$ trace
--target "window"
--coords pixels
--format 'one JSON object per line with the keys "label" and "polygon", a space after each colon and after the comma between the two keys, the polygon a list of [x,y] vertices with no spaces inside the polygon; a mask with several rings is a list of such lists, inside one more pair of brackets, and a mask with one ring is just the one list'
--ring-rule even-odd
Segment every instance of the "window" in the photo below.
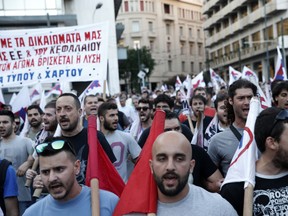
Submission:
{"label": "window", "polygon": [[202,62],[199,62],[199,69],[200,71],[203,70],[203,66]]}
{"label": "window", "polygon": [[180,54],[183,55],[185,54],[184,50],[185,48],[185,44],[184,43],[180,43]]}
{"label": "window", "polygon": [[252,1],[251,4],[251,10],[252,12],[258,9],[259,8],[259,4],[258,1]]}
{"label": "window", "polygon": [[125,12],[129,12],[129,3],[130,2],[126,1],[124,3],[124,10]]}
{"label": "window", "polygon": [[153,32],[153,22],[150,21],[148,22],[149,32]]}
{"label": "window", "polygon": [[135,40],[134,42],[133,40],[133,48],[136,49],[140,49],[141,45],[140,47],[140,41],[139,40]]}
{"label": "window", "polygon": [[248,36],[241,39],[241,44],[242,48],[246,48],[249,47],[249,37]]}
{"label": "window", "polygon": [[227,45],[224,47],[225,55],[228,56],[230,52],[230,45]]}
{"label": "window", "polygon": [[132,21],[132,32],[139,32],[140,30],[139,21]]}
{"label": "window", "polygon": [[190,43],[189,50],[190,55],[193,55],[194,53],[194,44],[192,43]]}
{"label": "window", "polygon": [[152,40],[149,41],[150,47],[150,51],[153,51],[154,49],[154,41]]}
{"label": "window", "polygon": [[272,25],[268,27],[267,28],[267,39],[266,36],[266,32],[264,28],[263,33],[265,40],[273,40],[274,39],[273,34],[273,26]]}
{"label": "window", "polygon": [[189,30],[189,36],[191,39],[193,35],[192,31],[192,28],[189,28],[188,32]]}
{"label": "window", "polygon": [[166,24],[166,34],[169,35],[170,35],[171,30],[170,29],[170,24]]}
{"label": "window", "polygon": [[167,52],[170,53],[171,51],[171,43],[169,42],[167,42]]}
{"label": "window", "polygon": [[283,35],[288,35],[288,19],[283,19],[283,22],[281,22],[281,21],[277,23],[277,35],[278,37],[282,35],[282,25],[283,27]]}
{"label": "window", "polygon": [[182,72],[185,72],[185,61],[183,61],[182,60],[181,65]]}
{"label": "window", "polygon": [[200,38],[201,38],[201,33],[200,29],[197,29],[197,37]]}
{"label": "window", "polygon": [[180,36],[184,36],[183,30],[183,26],[180,26],[179,30],[180,34]]}
{"label": "window", "polygon": [[164,13],[166,14],[170,14],[170,5],[168,4],[164,4]]}
{"label": "window", "polygon": [[140,11],[144,11],[144,1],[142,0],[140,2]]}
{"label": "window", "polygon": [[227,28],[229,25],[229,19],[224,19],[223,22],[223,28]]}
{"label": "window", "polygon": [[237,13],[235,13],[231,15],[231,19],[232,23],[234,23],[239,20],[238,19]]}
{"label": "window", "polygon": [[203,54],[203,49],[202,51],[203,47],[202,43],[198,43],[198,52],[199,56],[202,56]]}
{"label": "window", "polygon": [[171,73],[172,69],[172,60],[168,60],[168,71],[170,71]]}
{"label": "window", "polygon": [[190,65],[191,68],[189,69],[191,69],[191,73],[193,73],[194,69],[194,62],[191,62]]}

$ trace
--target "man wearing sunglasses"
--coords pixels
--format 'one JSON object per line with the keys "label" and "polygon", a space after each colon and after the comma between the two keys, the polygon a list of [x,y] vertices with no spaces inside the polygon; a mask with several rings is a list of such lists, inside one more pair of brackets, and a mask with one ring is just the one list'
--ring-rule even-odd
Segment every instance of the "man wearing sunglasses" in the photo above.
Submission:
{"label": "man wearing sunglasses", "polygon": [[5,159],[11,162],[13,167],[16,171],[17,177],[18,193],[19,207],[20,215],[22,215],[25,210],[31,203],[31,198],[30,189],[25,187],[25,182],[26,180],[24,175],[28,168],[32,166],[33,161],[32,152],[33,154],[33,149],[32,145],[33,143],[31,139],[24,137],[17,136],[14,132],[14,128],[15,124],[14,119],[14,115],[11,111],[5,110],[0,110],[0,135],[2,139],[0,141],[0,158]]}
{"label": "man wearing sunglasses", "polygon": [[136,108],[136,109],[138,113],[138,118],[132,123],[130,128],[129,129],[130,134],[134,137],[136,141],[138,141],[141,135],[144,130],[151,126],[152,122],[152,119],[151,119],[153,107],[151,102],[147,99],[143,99],[143,98],[139,100],[138,105]]}
{"label": "man wearing sunglasses", "polygon": [[[288,201],[287,197],[288,191],[288,111],[278,108],[272,107],[264,110],[257,117],[254,131],[255,139],[258,149],[261,153],[260,157],[256,162],[256,170],[255,183],[253,195],[253,210],[254,215],[287,215]],[[235,208],[239,215],[242,215],[243,211],[244,189],[244,182],[238,182],[236,183],[228,183],[223,186],[221,190],[221,195],[229,201]]]}
{"label": "man wearing sunglasses", "polygon": [[[49,195],[39,201],[26,210],[23,216],[37,216],[66,215],[72,216],[76,215],[91,216],[91,196],[90,187],[78,184],[76,177],[80,172],[80,166],[81,168],[80,160],[77,159],[75,151],[72,145],[67,141],[62,138],[56,137],[54,138],[48,139],[43,143],[36,146],[36,151],[39,157],[39,164],[41,177],[44,185],[47,188]],[[118,197],[114,194],[108,191],[100,190],[100,216],[111,216],[118,201]]]}

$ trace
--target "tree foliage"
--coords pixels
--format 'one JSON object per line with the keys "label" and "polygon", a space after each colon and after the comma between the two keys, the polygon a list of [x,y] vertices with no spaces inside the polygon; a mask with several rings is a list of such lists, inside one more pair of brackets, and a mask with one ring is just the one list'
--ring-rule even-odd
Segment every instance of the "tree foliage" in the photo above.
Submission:
{"label": "tree foliage", "polygon": [[141,81],[138,77],[139,69],[148,68],[149,70],[150,71],[146,74],[146,78],[150,76],[154,68],[155,64],[155,62],[151,55],[150,50],[145,47],[143,47],[143,48],[135,50],[136,49],[128,49],[127,52],[127,60],[120,61],[119,64],[119,75],[121,79],[128,80],[128,84],[130,84],[131,89],[140,89]]}

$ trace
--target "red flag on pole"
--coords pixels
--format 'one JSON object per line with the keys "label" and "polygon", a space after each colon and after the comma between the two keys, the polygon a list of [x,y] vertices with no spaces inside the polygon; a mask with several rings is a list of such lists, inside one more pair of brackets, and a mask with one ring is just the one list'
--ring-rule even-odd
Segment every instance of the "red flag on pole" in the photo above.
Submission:
{"label": "red flag on pole", "polygon": [[139,157],[138,161],[132,173],[116,207],[113,215],[118,216],[131,213],[146,213],[144,214],[152,213],[156,213],[157,209],[157,187],[152,175],[149,165],[149,161],[152,157],[152,146],[154,142],[158,135],[162,133],[164,129],[165,119],[165,112],[161,110],[157,110],[155,114],[151,128],[150,133]]}
{"label": "red flag on pole", "polygon": [[90,187],[90,180],[95,178],[99,180],[99,188],[102,189],[107,190],[116,194],[119,198],[125,186],[125,184],[115,168],[109,159],[102,147],[97,137],[96,116],[90,115],[88,118],[88,139],[89,151],[87,167],[86,172],[86,180],[85,184]]}

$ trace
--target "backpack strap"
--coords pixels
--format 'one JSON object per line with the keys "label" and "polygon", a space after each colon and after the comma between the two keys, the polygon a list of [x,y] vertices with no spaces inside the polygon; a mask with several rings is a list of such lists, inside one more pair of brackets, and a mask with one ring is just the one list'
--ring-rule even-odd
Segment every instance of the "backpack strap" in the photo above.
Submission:
{"label": "backpack strap", "polygon": [[5,216],[5,214],[6,210],[3,195],[4,197],[4,185],[6,177],[7,170],[9,166],[10,164],[11,166],[11,162],[5,159],[2,159],[1,163],[0,164],[0,205],[2,210]]}
{"label": "backpack strap", "polygon": [[231,130],[236,137],[239,141],[241,140],[242,136],[238,130],[231,124],[230,127]]}

